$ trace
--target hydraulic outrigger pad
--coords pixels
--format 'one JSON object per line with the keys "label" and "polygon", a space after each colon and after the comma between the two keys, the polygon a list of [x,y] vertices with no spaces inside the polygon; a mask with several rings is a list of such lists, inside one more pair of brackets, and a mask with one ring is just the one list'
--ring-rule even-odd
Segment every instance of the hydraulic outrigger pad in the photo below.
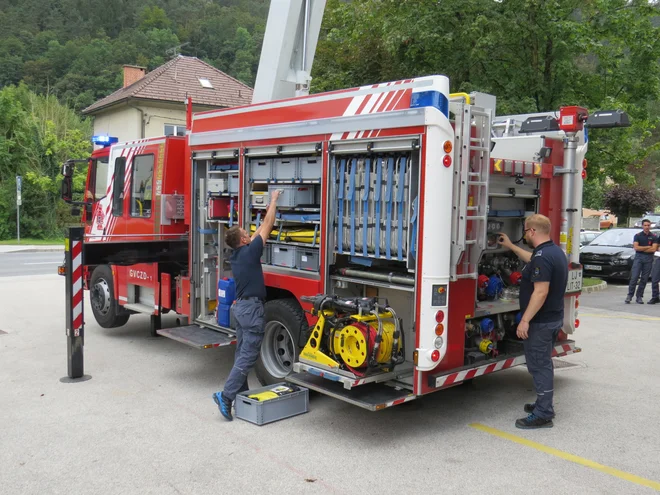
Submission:
{"label": "hydraulic outrigger pad", "polygon": [[66,311],[67,359],[68,371],[67,376],[59,380],[65,383],[72,383],[89,380],[92,376],[84,375],[83,349],[84,345],[84,317],[83,278],[83,248],[84,228],[70,228],[65,241],[65,260],[66,272],[65,277]]}

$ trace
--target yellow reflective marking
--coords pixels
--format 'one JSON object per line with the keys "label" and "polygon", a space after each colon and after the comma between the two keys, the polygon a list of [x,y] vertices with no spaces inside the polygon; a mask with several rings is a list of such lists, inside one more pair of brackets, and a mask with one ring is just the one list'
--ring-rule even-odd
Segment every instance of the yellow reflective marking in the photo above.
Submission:
{"label": "yellow reflective marking", "polygon": [[541,175],[541,164],[539,163],[534,163],[534,175]]}
{"label": "yellow reflective marking", "polygon": [[494,162],[494,170],[497,172],[502,172],[502,159],[499,159]]}
{"label": "yellow reflective marking", "polygon": [[65,238],[65,244],[64,242],[65,250],[66,252],[70,251],[70,242],[69,238]]}
{"label": "yellow reflective marking", "polygon": [[489,427],[479,423],[473,423],[468,426],[490,434],[540,451],[583,466],[588,467],[633,483],[651,488],[660,491],[660,482],[651,480],[607,466],[598,463],[536,442],[528,440],[522,437]]}

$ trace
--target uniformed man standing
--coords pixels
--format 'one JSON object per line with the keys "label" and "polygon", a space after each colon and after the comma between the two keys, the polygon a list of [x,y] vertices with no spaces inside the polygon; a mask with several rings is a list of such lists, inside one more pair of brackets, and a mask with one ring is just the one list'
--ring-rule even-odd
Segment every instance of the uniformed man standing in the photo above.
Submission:
{"label": "uniformed man standing", "polygon": [[237,344],[234,364],[222,392],[213,393],[213,397],[223,417],[230,421],[233,420],[231,408],[237,394],[248,389],[247,382],[248,375],[256,363],[264,336],[264,304],[266,297],[266,289],[260,260],[264,246],[273,228],[276,212],[277,202],[280,192],[277,190],[272,193],[266,216],[252,237],[243,229],[237,226],[230,228],[225,235],[225,242],[234,250],[230,259],[236,290],[237,301],[234,306],[234,315],[238,325],[236,330]]}
{"label": "uniformed man standing", "polygon": [[654,254],[658,247],[658,239],[656,235],[650,232],[650,227],[651,223],[649,219],[643,219],[642,224],[643,230],[635,235],[633,241],[633,247],[635,251],[635,257],[633,263],[627,296],[625,300],[626,305],[630,303],[637,287],[636,300],[637,304],[644,304],[643,299],[643,295],[653,264]]}
{"label": "uniformed man standing", "polygon": [[516,420],[515,427],[527,429],[552,427],[555,414],[553,407],[553,385],[554,371],[551,357],[554,344],[563,325],[564,315],[564,298],[568,277],[568,265],[566,255],[550,238],[551,222],[546,216],[535,214],[526,219],[524,231],[524,239],[534,250],[530,252],[513,244],[506,234],[501,234],[498,242],[504,247],[510,249],[523,261],[527,263],[523,269],[520,290],[520,308],[522,316],[517,328],[517,334],[523,341],[528,370],[532,376],[537,395],[536,403],[525,404],[524,410],[529,416]]}

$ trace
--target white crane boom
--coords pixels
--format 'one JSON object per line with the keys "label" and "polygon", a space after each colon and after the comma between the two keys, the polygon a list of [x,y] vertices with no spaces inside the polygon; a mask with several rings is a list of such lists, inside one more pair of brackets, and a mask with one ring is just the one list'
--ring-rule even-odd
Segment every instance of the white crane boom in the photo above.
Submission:
{"label": "white crane boom", "polygon": [[308,95],[311,76],[310,76],[320,31],[326,0],[271,0],[271,2],[252,102],[256,103]]}

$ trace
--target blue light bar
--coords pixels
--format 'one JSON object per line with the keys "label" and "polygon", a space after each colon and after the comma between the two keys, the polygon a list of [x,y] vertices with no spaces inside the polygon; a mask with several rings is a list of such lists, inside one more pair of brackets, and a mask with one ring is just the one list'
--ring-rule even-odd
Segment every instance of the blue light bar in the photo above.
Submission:
{"label": "blue light bar", "polygon": [[413,92],[411,99],[410,108],[426,107],[427,106],[434,107],[441,111],[445,116],[449,117],[449,102],[446,96],[441,92],[433,90],[429,90],[429,91]]}
{"label": "blue light bar", "polygon": [[92,137],[92,143],[96,145],[99,145],[105,147],[109,146],[118,142],[118,138],[105,135],[98,135]]}

